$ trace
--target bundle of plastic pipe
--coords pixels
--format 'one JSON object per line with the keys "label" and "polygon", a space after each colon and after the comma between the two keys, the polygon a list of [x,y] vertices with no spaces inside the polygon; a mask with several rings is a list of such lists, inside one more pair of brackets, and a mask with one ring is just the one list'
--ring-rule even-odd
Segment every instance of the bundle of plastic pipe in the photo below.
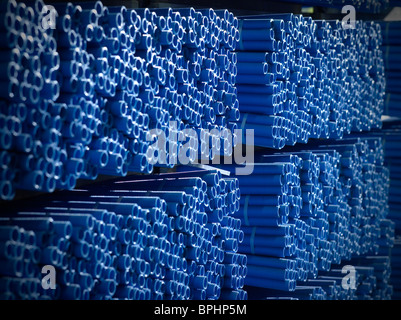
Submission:
{"label": "bundle of plastic pipe", "polygon": [[237,46],[237,88],[241,114],[241,128],[254,129],[255,136],[254,141],[255,145],[280,149],[286,145],[293,145],[298,142],[307,143],[309,138],[339,138],[352,131],[368,131],[373,128],[380,128],[384,101],[384,66],[381,48],[382,37],[379,24],[357,21],[355,29],[343,29],[340,21],[313,20],[309,17],[290,14],[274,14],[239,18],[240,40]]}
{"label": "bundle of plastic pipe", "polygon": [[[223,178],[219,172],[202,171],[177,174],[150,176],[146,178],[91,185],[87,190],[77,190],[34,198],[28,206],[13,204],[0,219],[0,250],[1,257],[0,284],[4,298],[31,299],[246,299],[247,293],[242,289],[247,271],[246,255],[236,253],[243,238],[239,220],[232,216],[238,209],[239,201],[238,181],[234,178]],[[41,279],[40,269],[45,265],[56,267],[56,290],[43,289],[37,279]]]}
{"label": "bundle of plastic pipe", "polygon": [[52,115],[46,110],[47,104],[58,98],[60,89],[55,77],[59,64],[59,57],[51,28],[48,32],[42,32],[39,28],[40,24],[39,15],[34,12],[41,12],[41,3],[37,2],[34,7],[12,1],[2,1],[1,6],[1,19],[0,23],[1,37],[0,45],[1,49],[1,65],[0,120],[0,145],[3,160],[6,160],[6,174],[2,174],[0,199],[13,199],[15,192],[15,188],[54,191],[57,182],[51,177],[60,175],[61,161],[66,161],[66,155],[55,150],[53,142],[57,141],[59,137],[52,129],[61,129],[62,120],[57,112]]}
{"label": "bundle of plastic pipe", "polygon": [[401,79],[401,61],[400,57],[401,51],[401,43],[399,36],[401,29],[401,21],[397,21],[393,22],[378,22],[381,26],[383,35],[383,44],[382,48],[384,56],[386,80],[386,93],[384,110],[384,114],[389,116],[400,117],[401,115],[401,91],[400,87]]}
{"label": "bundle of plastic pipe", "polygon": [[[390,268],[390,261],[389,257],[373,256],[369,256],[363,259],[363,264],[360,266],[353,266],[355,271],[355,286],[353,290],[342,283],[345,275],[342,271],[344,266],[339,266],[339,269],[333,269],[329,272],[325,272],[315,280],[309,280],[307,284],[321,286],[327,293],[327,298],[330,300],[391,300],[392,291],[391,286],[388,285],[389,272]],[[349,266],[356,261],[352,260],[346,265]]]}
{"label": "bundle of plastic pipe", "polygon": [[[330,271],[321,271],[316,279],[308,279],[305,284],[295,287],[300,289],[311,286],[314,288],[320,287],[325,292],[327,300],[387,300],[391,299],[393,292],[393,288],[389,280],[392,272],[390,252],[394,245],[394,223],[390,220],[386,219],[382,219],[380,223],[380,236],[377,242],[379,249],[376,256],[369,255],[355,256],[350,260],[344,261],[339,265],[334,265]],[[299,298],[312,299],[317,299],[313,292],[310,296]],[[295,290],[293,297],[297,297],[297,293]]]}
{"label": "bundle of plastic pipe", "polygon": [[[219,131],[235,128],[239,115],[235,86],[236,58],[232,51],[239,36],[237,19],[226,10],[211,10],[196,11],[192,8],[176,11],[170,9],[151,11],[147,9],[129,10],[124,7],[105,7],[99,1],[75,5],[67,3],[44,7],[42,0],[31,1],[29,5],[13,0],[7,0],[0,5],[4,14],[0,14],[1,44],[0,66],[2,70],[0,96],[0,148],[9,162],[8,171],[1,178],[0,199],[13,199],[16,188],[51,192],[56,189],[73,189],[77,179],[94,179],[100,174],[125,176],[129,171],[150,173],[156,163],[171,167],[179,161],[180,146],[188,137],[183,129],[190,128],[202,131],[200,147],[191,144],[191,159],[205,146],[214,145],[222,139]],[[153,142],[163,132],[167,139],[155,148]],[[159,161],[160,149],[171,150],[171,154]],[[225,144],[227,148],[237,140],[233,139]],[[214,156],[207,150],[203,150],[209,157]],[[208,133],[214,129],[219,133]]]}
{"label": "bundle of plastic pipe", "polygon": [[287,292],[257,288],[253,288],[248,291],[249,299],[266,299],[289,298],[301,300],[390,300],[393,294],[393,289],[389,282],[390,275],[392,271],[389,254],[389,246],[382,246],[387,248],[386,256],[365,256],[351,259],[339,265],[334,265],[330,271],[320,271],[318,277],[312,279],[308,279],[300,285],[296,286],[294,291]]}
{"label": "bundle of plastic pipe", "polygon": [[[348,261],[344,264],[334,266],[330,271],[321,272],[316,279],[308,279],[302,286],[297,286],[293,292],[280,292],[281,296],[295,298],[299,300],[390,300],[392,295],[392,288],[389,284],[389,279],[391,271],[389,256],[367,256]],[[277,292],[265,290],[259,290],[256,297],[262,297],[267,295],[272,299]],[[344,281],[345,276],[352,277],[352,280]],[[350,270],[352,270],[352,275],[349,274]],[[250,298],[254,297],[250,294]]]}
{"label": "bundle of plastic pipe", "polygon": [[401,173],[400,169],[401,161],[399,158],[401,143],[401,124],[399,120],[395,121],[387,121],[383,122],[383,130],[382,130],[376,134],[383,137],[384,143],[385,157],[385,161],[390,171],[389,207],[389,219],[395,222],[395,230],[397,235],[401,235],[401,220],[400,216],[401,212],[401,204],[400,197],[401,193],[400,189],[401,183]]}
{"label": "bundle of plastic pipe", "polygon": [[[355,293],[357,300],[391,300],[393,293],[393,288],[390,281],[390,277],[392,272],[392,264],[390,255],[382,256],[378,256],[368,256],[357,259],[352,259],[350,262],[351,266],[353,263],[361,265],[359,267],[355,265],[355,268],[361,278],[359,283],[356,286]],[[389,254],[388,250],[387,254]]]}
{"label": "bundle of plastic pipe", "polygon": [[[356,255],[375,253],[379,250],[381,232],[380,223],[386,218],[388,211],[388,200],[389,174],[387,168],[383,167],[383,148],[380,138],[363,138],[340,141],[334,141],[329,145],[320,144],[310,145],[310,149],[277,154],[257,156],[254,171],[258,175],[238,176],[241,187],[241,206],[237,216],[242,220],[245,237],[239,251],[248,254],[248,275],[245,282],[248,286],[287,291],[294,290],[298,282],[318,276],[318,271],[329,271],[332,263],[337,264]],[[387,236],[391,238],[391,232]]]}
{"label": "bundle of plastic pipe", "polygon": [[389,213],[388,218],[392,220],[395,224],[395,231],[396,239],[395,244],[391,251],[392,272],[390,282],[393,286],[394,291],[393,296],[394,299],[401,299],[401,272],[399,267],[401,259],[400,241],[401,231],[401,203],[400,199],[401,173],[399,169],[401,164],[401,162],[399,158],[401,142],[401,124],[399,120],[389,119],[390,121],[383,122],[383,129],[380,133],[383,137],[385,149],[385,160],[389,168],[390,172],[389,206]]}

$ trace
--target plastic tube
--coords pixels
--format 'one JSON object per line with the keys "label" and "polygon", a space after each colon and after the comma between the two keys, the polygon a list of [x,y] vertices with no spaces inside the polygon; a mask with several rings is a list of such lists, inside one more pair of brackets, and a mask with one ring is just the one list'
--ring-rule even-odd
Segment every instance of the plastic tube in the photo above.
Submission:
{"label": "plastic tube", "polygon": [[15,226],[7,226],[1,225],[0,228],[0,239],[1,241],[5,241],[9,240],[17,242],[20,241],[20,230]]}

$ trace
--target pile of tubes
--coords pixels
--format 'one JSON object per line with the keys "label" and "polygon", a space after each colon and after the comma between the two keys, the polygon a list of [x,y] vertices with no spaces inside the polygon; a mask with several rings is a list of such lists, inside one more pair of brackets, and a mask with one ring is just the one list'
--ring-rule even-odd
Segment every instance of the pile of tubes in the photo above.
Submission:
{"label": "pile of tubes", "polygon": [[[401,208],[398,199],[398,129],[391,131],[382,141],[381,134],[365,135],[360,133],[382,128],[382,113],[398,116],[398,68],[396,31],[399,23],[356,22],[356,29],[343,29],[340,21],[315,20],[296,14],[275,14],[237,18],[227,10],[199,9],[128,9],[124,6],[108,7],[99,2],[61,3],[46,6],[43,0],[24,1],[8,0],[0,4],[0,200],[13,200],[18,189],[54,193],[31,197],[27,203],[5,202],[0,219],[0,299],[220,299],[241,300],[247,298],[249,290],[266,298],[325,299],[386,299],[391,296],[389,251],[395,242],[394,260],[400,257],[395,234],[401,220],[393,213]],[[184,151],[190,163],[205,155],[211,161],[215,156],[230,155],[233,146],[250,143],[247,129],[253,129],[253,145],[284,151],[260,149],[256,155],[253,174],[223,177],[224,170],[234,172],[236,165],[224,165],[217,169],[150,175],[156,165],[170,172]],[[358,290],[347,290],[341,287],[341,267],[349,263],[356,264]],[[40,280],[49,265],[57,270],[56,288],[47,288]],[[115,180],[96,183],[74,190],[79,179],[96,180],[99,175],[120,176]],[[367,1],[374,11],[385,1]],[[190,139],[194,129],[200,138],[199,145]],[[384,167],[384,147],[391,171]],[[396,271],[394,281],[399,284],[401,271]],[[231,134],[238,128],[242,129],[241,137]],[[389,94],[384,100],[386,81]],[[126,176],[131,172],[148,174]],[[395,218],[395,224],[386,218]]]}
{"label": "pile of tubes", "polygon": [[[247,299],[247,293],[242,289],[247,271],[247,256],[236,252],[243,239],[240,220],[233,217],[239,206],[238,179],[221,176],[220,172],[197,171],[185,173],[158,175],[140,179],[94,184],[85,190],[77,190],[34,198],[27,206],[9,207],[0,219],[0,247],[1,251],[0,284],[2,299],[189,299]],[[43,288],[40,281],[42,268],[47,265],[55,266],[57,276],[55,289]]]}
{"label": "pile of tubes", "polygon": [[[317,278],[313,279],[309,279],[301,285],[296,287],[293,292],[283,292],[277,293],[277,291],[256,289],[251,291],[253,293],[248,297],[258,299],[269,299],[290,298],[298,300],[390,300],[393,294],[393,290],[391,285],[389,285],[389,278],[391,273],[390,260],[389,255],[385,256],[368,256],[361,258],[353,259],[343,264],[337,266],[329,271],[321,272]],[[352,287],[350,282],[343,284],[344,277],[349,271],[349,266],[352,266],[353,277]]]}
{"label": "pile of tubes", "polygon": [[[202,131],[203,148],[209,138],[213,144],[220,142],[220,137],[203,131],[234,129],[239,118],[238,102],[235,89],[236,57],[233,51],[238,37],[238,20],[227,10],[206,10],[196,11],[192,8],[173,11],[172,9],[142,9],[130,10],[124,7],[105,7],[100,1],[78,4],[64,3],[46,7],[42,0],[35,0],[28,5],[14,0],[8,0],[1,3],[0,27],[1,36],[0,145],[2,152],[2,167],[8,167],[1,175],[0,198],[4,200],[14,199],[16,189],[51,192],[57,189],[74,189],[77,179],[96,179],[98,174],[124,176],[128,171],[150,173],[159,156],[159,150],[151,147],[155,138],[163,132],[168,139],[170,134],[178,134],[178,140],[164,141],[164,148],[172,151],[162,165],[171,167],[177,164],[169,158],[176,158],[180,148],[187,138],[184,129],[189,128]],[[52,23],[50,15],[56,13],[58,18]],[[198,151],[197,146],[192,146],[194,155]],[[227,148],[233,140],[224,144]]]}
{"label": "pile of tubes", "polygon": [[[302,15],[284,14],[238,19],[227,10],[201,9],[128,9],[124,7],[105,7],[100,1],[77,4],[65,3],[46,7],[42,0],[25,3],[8,0],[1,3],[0,27],[2,31],[0,65],[2,72],[0,94],[0,142],[1,158],[0,199],[13,200],[17,189],[51,192],[57,189],[73,190],[78,179],[95,180],[99,174],[124,176],[129,172],[151,173],[155,165],[171,168],[180,162],[180,152],[188,152],[189,161],[193,162],[200,154],[211,160],[218,154],[231,155],[230,150],[242,141],[248,141],[245,135],[228,134],[238,128],[255,130],[254,145],[278,148],[298,142],[306,143],[311,138],[340,138],[347,133],[381,127],[384,83],[380,25],[358,21],[356,30],[343,30],[339,21],[315,21]],[[194,144],[185,129],[195,129],[201,142]],[[165,141],[156,141],[159,136],[167,137]],[[189,150],[182,151],[183,144],[188,145]],[[160,150],[169,150],[167,156]],[[50,16],[56,12],[55,21]]]}
{"label": "pile of tubes", "polygon": [[390,171],[389,207],[389,213],[388,218],[392,220],[395,224],[395,236],[396,238],[394,246],[391,251],[391,255],[392,269],[390,282],[393,286],[394,291],[393,296],[394,299],[401,299],[401,271],[400,267],[401,257],[401,209],[401,203],[400,199],[401,193],[401,173],[400,169],[401,161],[399,157],[401,145],[401,124],[399,120],[392,120],[388,121],[384,122],[383,130],[377,134],[382,136],[385,143],[385,160]]}
{"label": "pile of tubes", "polygon": [[268,15],[239,18],[240,40],[237,46],[237,89],[241,115],[241,128],[254,129],[255,134],[254,145],[279,149],[287,145],[293,145],[298,142],[307,143],[309,138],[340,138],[351,132],[368,131],[374,128],[380,128],[384,102],[384,65],[381,48],[382,37],[380,25],[373,22],[356,21],[356,29],[343,29],[340,21],[336,20],[325,21],[292,14],[274,14]]}
{"label": "pile of tubes", "polygon": [[[390,276],[392,272],[390,252],[394,245],[394,223],[387,219],[383,219],[380,224],[381,235],[378,241],[380,248],[376,255],[369,255],[355,256],[350,260],[344,261],[339,265],[333,266],[332,270],[319,272],[318,278],[313,279],[309,279],[301,285],[296,287],[296,290],[292,293],[287,293],[294,297],[301,299],[315,300],[319,299],[328,300],[390,300],[393,296],[393,285],[390,281]],[[350,276],[355,277],[350,282],[344,282],[344,276]],[[321,290],[323,290],[323,296],[315,294]],[[309,290],[309,294],[300,295],[301,292],[304,293]]]}
{"label": "pile of tubes", "polygon": [[[352,138],[327,144],[322,142],[294,152],[258,156],[255,165],[256,176],[239,176],[241,191],[240,209],[235,216],[241,219],[245,236],[239,251],[248,255],[248,275],[245,281],[246,285],[285,291],[294,291],[298,283],[315,277],[322,271],[329,271],[332,264],[338,264],[355,256],[378,253],[382,237],[381,224],[385,224],[388,211],[389,170],[383,166],[383,147],[381,138],[369,137],[367,138]],[[390,243],[394,237],[394,232],[388,232],[383,235]]]}
{"label": "pile of tubes", "polygon": [[401,30],[401,21],[393,21],[391,22],[378,22],[381,26],[383,35],[383,42],[382,49],[384,56],[386,80],[386,95],[384,109],[384,114],[390,116],[397,117],[401,117],[401,91],[400,87],[401,73],[401,41],[399,37]]}
{"label": "pile of tubes", "polygon": [[401,163],[401,159],[399,158],[401,145],[401,123],[398,121],[384,121],[383,130],[374,134],[384,137],[383,138],[384,144],[384,152],[386,164],[390,172],[389,204],[389,217],[395,224],[396,234],[401,235],[401,219],[400,215],[401,211],[401,202],[400,198],[401,194],[401,172],[400,167]]}

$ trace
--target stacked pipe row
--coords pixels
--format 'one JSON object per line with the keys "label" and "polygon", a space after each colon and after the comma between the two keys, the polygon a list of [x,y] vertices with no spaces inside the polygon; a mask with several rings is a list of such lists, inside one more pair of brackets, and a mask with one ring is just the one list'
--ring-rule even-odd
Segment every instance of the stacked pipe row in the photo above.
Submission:
{"label": "stacked pipe row", "polygon": [[390,260],[389,256],[367,256],[359,259],[353,259],[348,263],[346,264],[355,266],[356,276],[355,289],[344,289],[343,284],[344,272],[342,272],[342,264],[338,269],[334,269],[320,277],[315,284],[319,285],[319,280],[327,280],[331,282],[336,290],[331,291],[331,287],[327,288],[328,282],[324,283],[324,288],[328,294],[327,293],[327,298],[333,300],[390,300],[392,296],[392,288],[388,282],[391,273]]}
{"label": "stacked pipe row", "polygon": [[[95,179],[100,174],[124,175],[129,171],[151,172],[154,163],[173,166],[181,143],[170,140],[158,147],[174,151],[160,162],[160,151],[150,142],[163,132],[168,137],[177,133],[188,127],[200,130],[201,147],[190,146],[190,162],[199,151],[211,158],[215,155],[207,149],[209,138],[215,147],[222,138],[225,152],[239,140],[234,137],[232,142],[211,132],[216,128],[220,132],[236,128],[235,121],[239,119],[237,92],[235,85],[237,67],[246,72],[238,75],[244,89],[241,104],[245,111],[254,92],[268,95],[266,103],[274,105],[263,109],[277,111],[279,116],[260,117],[248,112],[242,117],[242,128],[253,128],[256,132],[255,144],[278,147],[298,141],[305,142],[311,137],[342,136],[343,131],[365,129],[378,126],[378,112],[371,110],[371,105],[364,106],[360,115],[353,89],[362,93],[363,102],[371,101],[380,111],[381,64],[380,53],[376,48],[380,40],[380,29],[358,23],[358,30],[343,33],[336,22],[325,23],[293,15],[276,16],[274,20],[241,21],[241,47],[263,51],[277,49],[267,55],[253,52],[237,52],[240,63],[236,65],[237,55],[232,52],[240,35],[238,21],[229,11],[157,9],[151,12],[147,9],[128,10],[124,7],[105,7],[99,2],[80,5],[56,4],[58,15],[55,29],[42,33],[44,17],[34,13],[42,12],[44,4],[41,0],[35,1],[32,7],[10,0],[2,4],[7,13],[2,18],[7,50],[2,57],[4,72],[1,137],[2,147],[7,153],[2,166],[1,199],[13,199],[16,188],[53,192],[54,188],[73,189],[78,178]],[[268,86],[249,86],[249,80],[273,79],[275,84]],[[375,91],[365,90],[368,81],[375,81]],[[363,48],[357,55],[353,46],[356,40]],[[281,40],[254,41],[267,36]],[[367,71],[367,61],[378,67]],[[357,105],[350,111],[342,104]],[[170,120],[177,120],[177,125],[170,127]],[[146,134],[150,128],[157,128],[156,132]],[[259,73],[268,68],[267,76]],[[347,59],[351,53],[356,59]],[[256,64],[254,58],[263,60]]]}
{"label": "stacked pipe row", "polygon": [[392,270],[390,282],[393,286],[394,291],[393,298],[397,300],[401,298],[401,272],[399,268],[401,257],[400,246],[401,224],[401,220],[400,216],[401,212],[400,190],[401,182],[401,173],[399,169],[401,162],[399,158],[401,142],[401,136],[400,123],[398,119],[395,121],[388,119],[391,121],[384,121],[383,130],[377,134],[384,136],[382,137],[385,142],[385,160],[390,171],[389,209],[389,217],[395,224],[395,229],[396,241],[391,253]]}
{"label": "stacked pipe row", "polygon": [[[381,223],[385,224],[388,208],[389,171],[383,165],[383,148],[381,139],[373,137],[340,141],[334,141],[329,145],[322,144],[310,145],[308,149],[269,155],[257,156],[254,171],[258,176],[239,176],[241,187],[241,207],[236,216],[242,220],[245,237],[239,251],[248,254],[248,273],[246,284],[253,287],[269,288],[274,290],[293,291],[298,283],[317,276],[320,271],[329,271],[332,264],[338,264],[356,255],[377,254],[381,241]],[[394,235],[389,232],[383,236],[391,242]]]}
{"label": "stacked pipe row", "polygon": [[401,137],[400,122],[397,120],[396,122],[392,121],[385,121],[383,124],[383,129],[375,134],[383,137],[385,153],[385,161],[390,173],[389,205],[389,218],[395,222],[395,229],[398,236],[401,232],[401,220],[399,215],[401,211],[400,191],[401,181],[401,172],[399,168],[401,161],[399,158],[399,152],[401,144]]}
{"label": "stacked pipe row", "polygon": [[[121,180],[110,187],[120,194],[135,194],[142,195],[148,193],[158,193],[165,194],[176,191],[185,180],[189,182],[183,186],[186,193],[193,197],[194,203],[193,213],[202,228],[206,228],[209,242],[207,252],[209,258],[203,257],[206,266],[206,273],[213,278],[220,273],[220,282],[216,282],[217,287],[222,289],[220,298],[234,300],[246,298],[247,293],[242,289],[247,272],[247,255],[237,254],[238,248],[244,237],[240,220],[233,217],[239,208],[240,191],[237,178],[222,178],[219,170],[215,173],[205,170],[147,176],[146,181],[140,178],[128,177],[123,181]],[[192,235],[194,241],[197,237],[195,228],[195,236],[191,230],[187,231]],[[174,201],[171,205],[175,208],[177,205]],[[134,190],[153,190],[144,192]],[[197,299],[204,296],[195,295]],[[198,177],[196,178],[185,178],[187,177]],[[203,218],[200,223],[200,216]],[[178,205],[178,211],[181,211]]]}
{"label": "stacked pipe row", "polygon": [[[78,190],[33,198],[29,205],[9,206],[0,219],[1,262],[0,279],[3,298],[28,299],[227,299],[246,299],[247,293],[242,289],[247,271],[247,260],[245,255],[236,252],[243,238],[239,220],[231,216],[238,210],[239,202],[238,180],[234,178],[223,178],[219,172],[203,171],[169,175],[150,176],[145,179],[129,180],[118,183],[92,184],[87,190]],[[56,290],[46,289],[40,285],[41,269],[45,264],[56,268]]]}
{"label": "stacked pipe row", "polygon": [[399,87],[401,76],[401,62],[400,58],[401,48],[401,43],[399,39],[399,34],[401,30],[401,21],[387,22],[382,22],[384,21],[378,23],[381,25],[383,36],[383,44],[382,49],[384,54],[384,58],[386,75],[386,94],[384,110],[384,114],[389,116],[400,117],[401,115],[401,109],[400,105],[401,101],[401,92]]}
{"label": "stacked pipe row", "polygon": [[[290,292],[278,292],[274,290],[256,288],[249,292],[249,299],[287,299],[289,298],[297,300],[353,300],[357,299],[356,291],[353,289],[343,287],[342,283],[344,276],[341,266],[339,269],[333,269],[328,272],[323,273],[314,279],[307,279],[305,283],[300,286],[296,286],[294,291]],[[359,288],[361,285],[374,287],[376,279],[373,275],[374,267],[362,267],[363,272],[362,277],[359,273],[359,267],[355,267],[355,288]]]}
{"label": "stacked pipe row", "polygon": [[38,244],[36,233],[34,231],[16,227],[4,226],[2,218],[0,229],[0,270],[1,268],[0,286],[1,290],[0,299],[3,300],[13,299],[15,295],[13,291],[18,293],[21,298],[31,298],[41,289],[41,282],[39,277],[40,273],[38,266],[43,252]]}
{"label": "stacked pipe row", "polygon": [[240,18],[239,23],[241,37],[237,47],[237,88],[241,114],[241,127],[255,130],[255,145],[280,149],[286,145],[293,145],[298,142],[307,143],[309,138],[341,138],[352,131],[366,131],[381,127],[381,116],[383,111],[385,82],[384,73],[384,65],[381,48],[382,38],[380,24],[357,21],[355,29],[343,29],[340,21],[313,20],[309,17],[291,14],[273,14],[269,15]]}
{"label": "stacked pipe row", "polygon": [[[1,39],[1,115],[0,148],[2,152],[1,199],[13,199],[16,188],[51,192],[56,189],[73,189],[77,179],[94,179],[100,174],[125,176],[128,171],[151,173],[155,163],[170,167],[176,164],[180,145],[188,138],[181,133],[186,127],[203,131],[201,147],[205,147],[207,139],[211,139],[214,146],[222,137],[205,132],[210,129],[226,130],[235,128],[235,121],[239,119],[238,103],[235,90],[236,58],[232,51],[238,37],[238,20],[228,11],[183,9],[178,11],[141,9],[129,10],[124,7],[106,7],[99,1],[75,5],[67,3],[53,5],[58,15],[52,25],[46,9],[42,0],[33,1],[28,5],[12,0],[1,3],[3,13],[0,17]],[[161,147],[174,151],[163,162],[159,160],[160,151],[153,147],[153,140],[163,132],[167,138],[180,130],[178,142],[171,139],[171,147],[167,141]],[[194,155],[199,150],[191,145]],[[206,150],[208,158],[214,156]],[[170,121],[175,121],[175,126],[170,126]]]}
{"label": "stacked pipe row", "polygon": [[[392,273],[389,255],[385,256],[367,256],[347,261],[347,263],[336,266],[329,271],[322,272],[316,279],[308,279],[302,286],[297,286],[293,292],[283,292],[277,293],[277,291],[256,289],[249,292],[250,299],[256,299],[267,298],[272,299],[277,298],[277,294],[280,298],[291,298],[299,300],[390,300],[393,294],[392,287],[389,283],[390,274]],[[352,280],[344,283],[344,276],[352,276]],[[352,269],[352,275],[348,274]]]}
{"label": "stacked pipe row", "polygon": [[305,284],[297,287],[301,292],[310,291],[308,295],[298,295],[295,289],[294,296],[300,299],[311,299],[313,300],[323,298],[316,294],[316,290],[322,289],[324,293],[324,299],[331,300],[391,300],[393,293],[393,286],[390,282],[390,275],[392,275],[392,267],[390,250],[393,248],[395,242],[394,235],[394,223],[390,220],[386,219],[382,219],[380,223],[380,236],[378,240],[379,248],[377,255],[369,255],[353,256],[352,260],[343,261],[341,264],[333,266],[330,271],[321,271],[316,279],[308,279]]}
{"label": "stacked pipe row", "polygon": [[[61,117],[55,113],[53,119],[50,113],[46,112],[46,104],[49,100],[56,99],[59,95],[59,85],[54,77],[59,66],[59,56],[56,50],[56,43],[51,29],[46,33],[39,31],[39,15],[34,12],[41,12],[41,3],[37,2],[34,7],[28,7],[24,4],[13,1],[6,1],[1,3],[2,12],[0,26],[2,37],[0,44],[1,48],[1,113],[0,117],[1,123],[0,127],[2,158],[1,199],[13,199],[15,192],[15,188],[35,188],[49,191],[53,191],[56,186],[55,180],[50,177],[60,175],[61,162],[66,160],[66,154],[56,153],[51,142],[59,137],[51,134],[53,128],[61,128]],[[26,103],[36,106],[29,108]],[[14,169],[17,165],[19,172]],[[41,139],[36,139],[40,135]]]}

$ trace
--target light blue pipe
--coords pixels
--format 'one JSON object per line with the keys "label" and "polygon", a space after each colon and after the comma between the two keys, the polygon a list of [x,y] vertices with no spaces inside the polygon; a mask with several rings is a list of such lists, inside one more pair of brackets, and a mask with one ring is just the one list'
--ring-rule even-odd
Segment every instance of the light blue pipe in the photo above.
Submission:
{"label": "light blue pipe", "polygon": [[0,225],[0,240],[3,241],[11,240],[12,241],[19,242],[21,238],[21,233],[20,229],[16,226],[10,226]]}
{"label": "light blue pipe", "polygon": [[57,248],[58,247],[54,247],[50,246],[50,247],[44,249],[42,252],[40,261],[44,264],[48,264],[57,266],[59,263],[59,252]]}
{"label": "light blue pipe", "polygon": [[254,84],[258,85],[261,83],[269,85],[269,84],[273,84],[276,80],[276,75],[271,73],[267,73],[262,75],[242,74],[238,74],[236,77],[236,83],[241,84]]}
{"label": "light blue pipe", "polygon": [[276,84],[268,85],[260,85],[238,84],[237,86],[239,94],[240,93],[248,93],[267,94],[265,95],[272,94],[278,94],[278,87]]}
{"label": "light blue pipe", "polygon": [[289,278],[289,271],[285,269],[279,269],[263,267],[248,265],[248,268],[249,272],[248,277],[253,278],[267,279],[269,279],[277,281],[283,281],[294,280]]}
{"label": "light blue pipe", "polygon": [[52,232],[54,230],[53,219],[51,218],[31,217],[25,216],[27,217],[17,217],[13,218],[10,220],[20,227],[27,229],[27,230],[42,231]]}
{"label": "light blue pipe", "polygon": [[54,227],[54,231],[61,237],[67,239],[69,239],[71,236],[73,227],[71,223],[72,222],[66,221],[68,222],[60,221],[54,221],[53,223]]}
{"label": "light blue pipe", "polygon": [[257,106],[272,107],[277,104],[277,95],[276,95],[254,94],[256,93],[251,94],[239,92],[238,97],[238,99],[248,106],[255,106],[255,110],[258,110]]}
{"label": "light blue pipe", "polygon": [[16,249],[18,247],[18,243],[16,243],[12,241],[8,241],[0,243],[0,254],[1,258],[8,260],[13,259],[17,259],[21,258]]}
{"label": "light blue pipe", "polygon": [[242,41],[256,41],[273,40],[275,37],[274,31],[272,28],[268,28],[264,29],[263,28],[257,29],[248,29],[243,27],[241,34]]}
{"label": "light blue pipe", "polygon": [[[92,216],[88,214],[83,214],[75,213],[77,214],[59,213],[60,212],[55,213],[51,212],[47,214],[51,217],[52,220],[57,221],[70,221],[73,226],[75,225],[78,226],[87,228],[88,230],[92,230],[94,227],[94,220]],[[36,218],[39,219],[41,218]]]}
{"label": "light blue pipe", "polygon": [[271,288],[276,290],[287,291],[294,291],[295,287],[295,281],[292,280],[288,280],[283,282],[271,279],[265,279],[253,278],[248,275],[246,279],[246,283],[249,285],[259,287]]}

